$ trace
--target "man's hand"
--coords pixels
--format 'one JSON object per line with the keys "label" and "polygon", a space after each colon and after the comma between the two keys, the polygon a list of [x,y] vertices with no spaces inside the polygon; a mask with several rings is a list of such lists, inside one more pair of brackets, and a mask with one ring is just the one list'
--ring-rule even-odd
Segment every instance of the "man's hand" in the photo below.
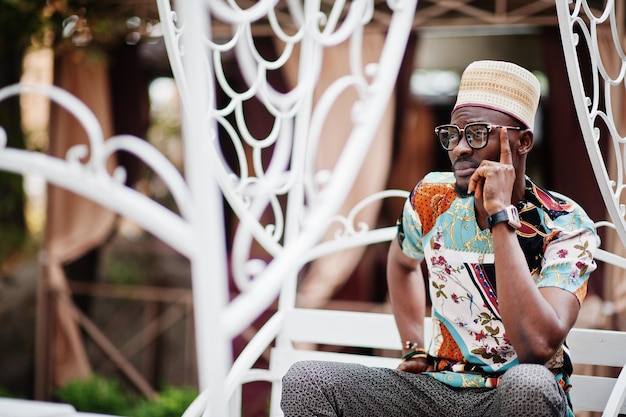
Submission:
{"label": "man's hand", "polygon": [[515,170],[513,166],[512,153],[510,146],[506,128],[500,128],[500,158],[499,162],[483,160],[480,165],[474,172],[470,180],[468,187],[468,192],[473,192],[475,197],[483,200],[483,205],[488,214],[492,214],[501,210],[511,204],[511,196],[516,176]]}
{"label": "man's hand", "polygon": [[402,362],[398,365],[397,370],[418,374],[424,372],[433,370],[432,366],[428,362],[426,358],[419,357],[421,358],[412,358]]}

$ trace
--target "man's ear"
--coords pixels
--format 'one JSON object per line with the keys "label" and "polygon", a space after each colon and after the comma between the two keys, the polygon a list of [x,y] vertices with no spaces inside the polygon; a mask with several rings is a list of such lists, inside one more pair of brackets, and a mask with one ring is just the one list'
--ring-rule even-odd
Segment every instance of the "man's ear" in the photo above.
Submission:
{"label": "man's ear", "polygon": [[525,129],[522,133],[520,137],[520,143],[518,149],[518,153],[526,155],[532,150],[534,142],[534,133],[529,129]]}

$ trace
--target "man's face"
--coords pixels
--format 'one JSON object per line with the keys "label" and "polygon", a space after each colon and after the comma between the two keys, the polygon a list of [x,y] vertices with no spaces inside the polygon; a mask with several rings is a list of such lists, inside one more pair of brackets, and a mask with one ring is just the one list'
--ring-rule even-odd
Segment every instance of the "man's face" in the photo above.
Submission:
{"label": "man's face", "polygon": [[[457,144],[448,154],[456,180],[455,189],[460,196],[467,196],[470,177],[483,160],[499,161],[500,155],[500,128],[491,128],[487,138],[487,144],[482,149],[474,149],[468,143],[463,130],[469,123],[485,123],[490,125],[513,126],[521,126],[523,125],[512,117],[498,111],[479,107],[464,107],[454,111],[450,124],[458,126],[461,130],[461,134]],[[512,163],[516,164],[515,151],[520,135],[519,131],[508,129],[509,141],[514,159]],[[477,141],[472,143],[476,145]]]}

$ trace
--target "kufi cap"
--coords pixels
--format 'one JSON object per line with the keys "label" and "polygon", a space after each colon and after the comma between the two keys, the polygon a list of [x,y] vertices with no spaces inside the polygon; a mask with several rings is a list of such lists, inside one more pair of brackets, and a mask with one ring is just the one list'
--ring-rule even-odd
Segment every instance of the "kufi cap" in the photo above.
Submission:
{"label": "kufi cap", "polygon": [[472,62],[464,71],[461,78],[457,99],[453,112],[459,108],[469,106],[476,106],[488,108],[500,111],[514,117],[525,124],[529,129],[533,130],[535,117],[540,95],[540,85],[538,79],[528,70],[510,62],[484,60]]}

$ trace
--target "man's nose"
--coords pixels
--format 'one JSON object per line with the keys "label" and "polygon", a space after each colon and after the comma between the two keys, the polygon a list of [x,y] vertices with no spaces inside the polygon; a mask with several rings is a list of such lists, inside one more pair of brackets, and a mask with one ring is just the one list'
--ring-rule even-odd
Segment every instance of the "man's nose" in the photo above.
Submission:
{"label": "man's nose", "polygon": [[452,150],[453,154],[458,155],[469,153],[470,153],[474,150],[469,146],[469,143],[463,131],[459,136],[459,140],[455,148]]}

